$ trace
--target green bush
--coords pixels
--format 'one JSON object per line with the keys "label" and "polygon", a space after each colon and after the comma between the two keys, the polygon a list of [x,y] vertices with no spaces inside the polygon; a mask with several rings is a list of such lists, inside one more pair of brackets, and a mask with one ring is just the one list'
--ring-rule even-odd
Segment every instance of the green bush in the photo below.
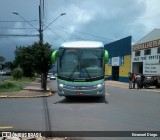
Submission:
{"label": "green bush", "polygon": [[19,67],[15,68],[12,72],[12,75],[15,80],[21,79],[23,76],[23,70]]}
{"label": "green bush", "polygon": [[6,89],[15,87],[16,86],[12,83],[10,82],[6,82],[1,84],[0,83],[0,88],[2,88]]}
{"label": "green bush", "polygon": [[16,85],[11,82],[3,82],[5,83],[1,83],[0,86],[0,93],[3,92],[13,92],[22,90],[24,88],[20,85]]}

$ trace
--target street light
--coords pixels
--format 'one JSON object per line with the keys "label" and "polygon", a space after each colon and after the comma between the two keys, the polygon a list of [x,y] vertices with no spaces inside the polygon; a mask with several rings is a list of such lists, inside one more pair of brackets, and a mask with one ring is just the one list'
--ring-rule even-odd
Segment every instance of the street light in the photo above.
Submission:
{"label": "street light", "polygon": [[15,11],[12,11],[13,14],[18,15],[19,13]]}
{"label": "street light", "polygon": [[66,13],[62,13],[57,17],[50,23],[45,27],[43,31],[47,28],[60,17],[66,15]]}
{"label": "street light", "polygon": [[12,13],[19,16],[25,21],[32,27],[36,30],[38,31],[38,29],[37,29],[28,21],[21,15],[17,12],[16,11],[12,11]]}
{"label": "street light", "polygon": [[[40,30],[38,30],[31,24],[29,23],[31,22],[29,22],[21,15],[17,12],[16,11],[12,11],[12,13],[19,16],[31,26],[38,31]],[[43,31],[47,28],[60,17],[66,15],[66,13],[62,13],[58,16],[50,23],[41,31]]]}
{"label": "street light", "polygon": [[66,15],[66,13],[62,13],[58,16],[50,23],[43,29],[43,27],[41,26],[43,26],[41,18],[41,10],[39,5],[39,29],[36,29],[30,22],[25,19],[22,15],[15,11],[12,11],[12,13],[19,16],[20,17],[25,21],[32,27],[37,31],[39,32],[40,45],[41,44],[43,44],[43,31],[47,28],[60,17]]}

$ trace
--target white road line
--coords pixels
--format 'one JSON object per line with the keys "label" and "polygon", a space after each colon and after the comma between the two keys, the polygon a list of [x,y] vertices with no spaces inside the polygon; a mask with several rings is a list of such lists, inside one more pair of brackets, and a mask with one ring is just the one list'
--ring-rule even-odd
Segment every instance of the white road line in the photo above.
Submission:
{"label": "white road line", "polygon": [[12,129],[14,127],[12,126],[0,126],[0,129]]}

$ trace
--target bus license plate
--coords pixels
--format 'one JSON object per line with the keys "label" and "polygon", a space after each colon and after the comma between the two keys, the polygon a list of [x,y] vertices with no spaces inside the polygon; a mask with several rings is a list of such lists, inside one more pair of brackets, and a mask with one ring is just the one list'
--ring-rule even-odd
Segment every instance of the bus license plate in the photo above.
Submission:
{"label": "bus license plate", "polygon": [[78,92],[75,94],[82,95],[85,93],[79,92]]}

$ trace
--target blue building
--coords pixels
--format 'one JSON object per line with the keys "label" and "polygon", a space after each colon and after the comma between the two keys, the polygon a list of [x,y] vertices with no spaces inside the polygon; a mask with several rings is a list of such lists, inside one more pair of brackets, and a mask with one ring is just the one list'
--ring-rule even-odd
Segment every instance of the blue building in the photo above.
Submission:
{"label": "blue building", "polygon": [[111,43],[105,45],[105,50],[107,50],[109,54],[109,61],[107,65],[105,67],[105,75],[109,76],[111,80],[114,80],[124,82],[128,82],[128,74],[131,70],[131,46],[132,38],[133,37],[129,36],[128,37],[121,39]]}

